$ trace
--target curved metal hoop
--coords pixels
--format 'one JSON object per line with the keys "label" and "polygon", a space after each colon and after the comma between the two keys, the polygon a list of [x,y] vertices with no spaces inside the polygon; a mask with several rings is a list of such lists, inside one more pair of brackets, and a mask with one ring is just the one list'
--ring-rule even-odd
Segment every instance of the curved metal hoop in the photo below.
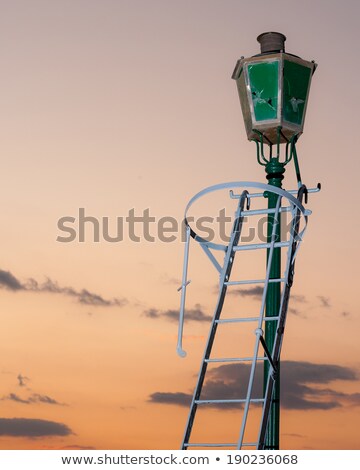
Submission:
{"label": "curved metal hoop", "polygon": [[206,195],[220,190],[238,188],[253,188],[262,190],[262,193],[249,194],[248,198],[255,197],[262,197],[264,192],[272,192],[288,200],[294,208],[298,209],[304,217],[305,223],[304,229],[299,234],[300,238],[306,229],[307,221],[307,216],[311,214],[311,211],[307,210],[292,194],[284,190],[270,185],[258,182],[238,181],[233,182],[222,183],[207,187],[193,196],[188,203],[185,209],[184,220],[185,225],[190,228],[190,236],[199,243],[204,244],[209,248],[216,250],[227,251],[227,245],[208,241],[197,234],[191,226],[187,218],[189,209],[197,200]]}

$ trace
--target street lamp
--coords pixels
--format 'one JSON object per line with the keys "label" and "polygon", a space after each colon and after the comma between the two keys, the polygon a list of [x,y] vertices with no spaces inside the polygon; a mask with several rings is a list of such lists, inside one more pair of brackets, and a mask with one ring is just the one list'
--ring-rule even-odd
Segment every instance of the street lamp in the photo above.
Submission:
{"label": "street lamp", "polygon": [[[316,64],[302,59],[292,54],[286,53],[284,45],[286,38],[283,34],[276,32],[266,32],[257,37],[261,47],[261,53],[249,58],[242,57],[237,63],[232,76],[236,81],[248,139],[256,142],[258,163],[265,167],[268,184],[281,188],[286,165],[293,159],[299,187],[302,185],[296,150],[296,142],[303,130],[308,99],[312,76],[316,68]],[[279,449],[280,393],[280,377],[278,373],[276,380],[269,417],[265,449]],[[269,283],[266,299],[266,317],[278,316],[281,298],[281,291],[279,282]],[[275,248],[270,268],[270,279],[279,279],[281,275],[281,248]],[[276,321],[267,321],[265,325],[265,341],[269,350],[273,349],[276,332]],[[263,194],[268,198],[268,209],[275,209],[279,195],[271,192]],[[268,216],[267,241],[270,243],[273,230],[274,216],[271,212]],[[265,360],[264,371],[264,383],[266,383],[269,372],[269,364]],[[278,220],[276,231],[277,240],[280,241],[281,226]],[[280,144],[285,144],[285,155],[280,159]],[[264,145],[269,145],[268,155],[264,156]],[[272,151],[276,146],[276,154]]]}
{"label": "street lamp", "polygon": [[312,74],[316,67],[315,63],[304,60],[294,55],[285,53],[284,45],[286,38],[282,33],[269,32],[259,35],[257,39],[261,47],[261,54],[248,58],[242,58],[238,61],[232,77],[236,79],[248,140],[259,139],[261,133],[265,142],[271,145],[277,143],[279,126],[281,127],[280,138],[281,142],[286,142],[294,136],[302,134]]}

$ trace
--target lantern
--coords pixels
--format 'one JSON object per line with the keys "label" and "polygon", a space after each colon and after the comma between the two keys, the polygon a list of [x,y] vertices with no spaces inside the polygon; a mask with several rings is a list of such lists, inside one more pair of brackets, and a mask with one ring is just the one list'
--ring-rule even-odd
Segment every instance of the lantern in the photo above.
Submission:
{"label": "lantern", "polygon": [[268,32],[260,35],[257,39],[261,47],[261,54],[248,58],[241,58],[237,63],[232,78],[236,80],[243,115],[247,134],[249,140],[262,140],[266,143],[271,144],[287,142],[295,135],[299,136],[303,131],[306,110],[312,75],[316,68],[316,64],[302,59],[292,54],[286,53],[284,45],[286,38],[282,33]]}

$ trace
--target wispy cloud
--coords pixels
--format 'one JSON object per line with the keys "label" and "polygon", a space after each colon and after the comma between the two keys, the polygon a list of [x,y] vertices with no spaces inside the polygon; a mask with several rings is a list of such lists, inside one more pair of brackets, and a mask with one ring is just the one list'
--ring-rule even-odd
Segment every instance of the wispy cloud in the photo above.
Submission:
{"label": "wispy cloud", "polygon": [[33,403],[40,403],[52,405],[66,406],[66,404],[65,403],[61,403],[54,399],[54,398],[47,396],[49,395],[36,394],[32,394],[29,398],[29,400]]}
{"label": "wispy cloud", "polygon": [[49,278],[43,283],[39,283],[33,279],[29,279],[24,286],[25,290],[35,292],[43,292],[55,294],[60,294],[75,298],[80,303],[86,305],[106,307],[118,306],[121,307],[126,304],[126,300],[117,298],[110,299],[106,299],[98,294],[93,293],[85,289],[77,290],[71,287],[62,287],[58,285],[58,283],[53,281]]}
{"label": "wispy cloud", "polygon": [[291,294],[291,300],[300,303],[306,303],[308,302],[305,296],[304,295],[296,294]]}
{"label": "wispy cloud", "polygon": [[[261,299],[263,295],[263,286],[255,286],[248,288],[243,289],[239,289],[233,290],[235,289],[228,290],[228,293],[235,296],[248,297],[256,299]],[[307,303],[307,300],[304,295],[293,294],[290,296],[291,302],[302,303]],[[290,307],[288,309],[288,313],[302,317],[306,317],[298,308]]]}
{"label": "wispy cloud", "polygon": [[330,299],[328,297],[322,296],[317,296],[321,303],[321,306],[325,308],[330,308],[331,306]]}
{"label": "wispy cloud", "polygon": [[[145,316],[152,319],[164,318],[173,321],[178,321],[179,317],[179,310],[171,310],[173,309],[165,310],[161,310],[152,308],[144,311],[143,314]],[[185,311],[185,321],[204,322],[212,321],[212,316],[206,314],[200,304],[196,304],[193,309],[189,309]]]}
{"label": "wispy cloud", "polygon": [[9,271],[0,270],[0,288],[4,288],[13,291],[22,291],[42,293],[59,294],[74,298],[76,300],[81,304],[89,306],[112,307],[123,307],[128,301],[124,298],[117,298],[107,299],[98,294],[88,291],[90,290],[84,289],[78,290],[72,287],[65,286],[61,286],[56,282],[47,277],[45,282],[40,283],[32,278],[22,283]]}
{"label": "wispy cloud", "polygon": [[16,393],[10,393],[7,395],[0,399],[3,400],[7,400],[23,404],[32,404],[36,403],[53,405],[66,406],[64,403],[61,403],[47,395],[44,395],[35,393],[26,398],[19,397]]}
{"label": "wispy cloud", "polygon": [[26,386],[26,382],[30,380],[28,377],[23,376],[19,373],[17,377],[18,383],[19,386],[22,387]]}
{"label": "wispy cloud", "polygon": [[[350,368],[329,364],[317,364],[306,362],[283,361],[281,365],[281,405],[285,408],[295,410],[309,410],[313,409],[324,410],[348,406],[360,406],[360,393],[349,394],[340,392],[327,386],[336,381],[349,381],[353,382],[358,380],[356,372]],[[225,364],[210,370],[203,390],[201,399],[236,399],[245,398],[250,370],[250,364]],[[164,392],[156,392],[150,395],[149,400],[154,403],[162,403],[188,407],[190,398],[189,393],[175,392],[170,393]],[[263,367],[258,367],[256,371],[252,398],[258,398],[262,396],[262,387]],[[230,409],[240,406],[235,404],[219,405],[215,404],[212,406]]]}
{"label": "wispy cloud", "polygon": [[231,295],[236,295],[244,297],[250,297],[261,298],[263,294],[263,287],[259,286],[256,286],[248,288],[240,289],[233,290],[235,289],[229,289],[227,292]]}
{"label": "wispy cloud", "polygon": [[[229,295],[235,295],[243,297],[250,297],[256,299],[261,299],[263,295],[263,286],[255,286],[248,288],[244,289],[228,290]],[[308,303],[304,295],[293,294],[290,298],[292,302],[301,303]],[[298,308],[290,307],[288,309],[288,313],[301,317],[306,317]]]}
{"label": "wispy cloud", "polygon": [[13,401],[19,403],[25,404],[29,404],[30,403],[28,399],[24,399],[20,397],[16,394],[14,393],[10,393],[10,394],[2,398],[1,400],[8,400]]}
{"label": "wispy cloud", "polygon": [[173,392],[155,392],[149,396],[149,402],[155,403],[172,404],[182,406],[189,406],[191,402],[192,396],[193,395],[189,394],[180,392],[171,393]]}
{"label": "wispy cloud", "polygon": [[34,438],[50,436],[67,436],[73,434],[72,430],[66,425],[62,423],[40,419],[16,418],[0,418],[0,436],[23,437]]}
{"label": "wispy cloud", "polygon": [[21,290],[24,288],[22,284],[8,271],[0,270],[0,286],[8,289],[14,291]]}
{"label": "wispy cloud", "polygon": [[305,438],[306,436],[302,434],[292,433],[284,433],[281,435],[285,436],[297,438]]}
{"label": "wispy cloud", "polygon": [[161,311],[157,309],[152,308],[152,309],[145,310],[143,313],[143,315],[147,317],[152,319],[156,319],[160,317],[162,315],[162,311]]}
{"label": "wispy cloud", "polygon": [[31,379],[19,373],[17,377],[18,386],[21,388],[21,396],[14,392],[11,392],[1,398],[0,399],[2,401],[11,401],[16,403],[29,405],[32,404],[42,404],[63,406],[67,406],[67,403],[62,403],[46,394],[34,392],[27,386],[27,382]]}
{"label": "wispy cloud", "polygon": [[[264,290],[262,286],[257,285],[257,286],[246,288],[242,288],[234,290],[235,289],[228,290],[229,295],[235,295],[245,297],[263,298],[262,297],[263,293],[263,289]],[[295,294],[291,294],[291,300],[295,302],[302,303],[307,303],[307,298],[303,295]]]}
{"label": "wispy cloud", "polygon": [[304,316],[302,315],[301,314],[301,313],[297,308],[289,307],[288,310],[289,313],[297,316]]}
{"label": "wispy cloud", "polygon": [[171,277],[167,274],[162,274],[160,277],[160,281],[165,284],[175,285],[180,286],[181,284],[181,280],[177,278],[173,277]]}

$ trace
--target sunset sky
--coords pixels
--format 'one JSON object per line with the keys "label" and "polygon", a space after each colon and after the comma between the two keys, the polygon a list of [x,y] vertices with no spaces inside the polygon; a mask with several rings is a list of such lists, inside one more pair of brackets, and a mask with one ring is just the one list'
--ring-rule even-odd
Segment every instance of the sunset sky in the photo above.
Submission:
{"label": "sunset sky", "polygon": [[[322,182],[322,192],[310,196],[308,206],[313,212],[297,262],[295,281],[283,346],[281,434],[281,449],[360,449],[360,386],[359,245],[358,188],[360,165],[357,153],[360,66],[358,61],[360,8],[358,0],[251,0],[0,0],[1,102],[0,125],[1,172],[0,343],[0,449],[179,449],[188,413],[188,401],[193,390],[215,302],[217,276],[199,246],[192,245],[188,295],[189,321],[185,322],[184,345],[189,355],[183,360],[176,353],[177,315],[179,308],[183,250],[181,239],[167,244],[156,236],[156,222],[149,227],[156,241],[131,241],[125,219],[132,210],[139,216],[147,209],[153,218],[172,217],[181,223],[187,201],[205,186],[230,181],[266,181],[263,168],[257,164],[255,145],[247,141],[235,82],[230,78],[237,60],[260,52],[256,37],[264,31],[279,31],[287,36],[286,51],[319,63],[312,82],[304,133],[297,146],[303,181],[311,188]],[[66,243],[59,242],[58,220],[65,216],[79,220],[80,211],[109,225],[109,234],[115,237],[117,217],[124,220],[124,239],[112,243],[104,239],[102,229],[95,243],[90,221],[81,242],[75,221],[76,240]],[[215,423],[225,443],[231,430],[238,431],[240,425],[231,411],[214,411],[204,425],[207,429]],[[209,373],[210,386],[233,387],[240,370],[224,366]],[[258,298],[250,293],[230,298],[230,307],[249,309]],[[293,165],[288,165],[283,186],[288,190],[296,187]],[[223,340],[229,347],[237,342],[235,329]],[[264,258],[255,267],[263,268]]]}

